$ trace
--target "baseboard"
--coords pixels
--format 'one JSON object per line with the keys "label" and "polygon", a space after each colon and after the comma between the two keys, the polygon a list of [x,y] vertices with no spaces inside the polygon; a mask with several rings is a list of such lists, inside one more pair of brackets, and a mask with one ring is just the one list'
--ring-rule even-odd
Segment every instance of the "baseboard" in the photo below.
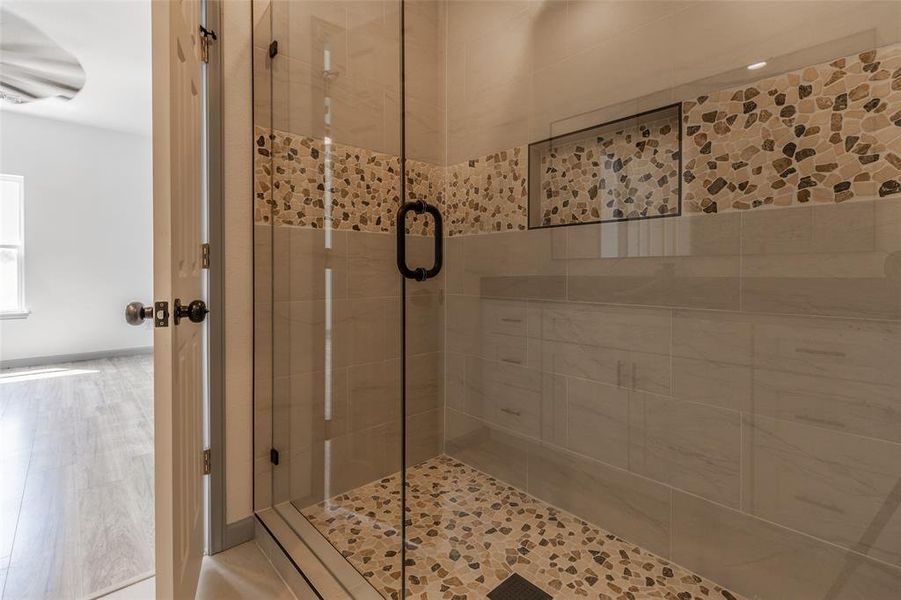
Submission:
{"label": "baseboard", "polygon": [[108,358],[123,357],[152,354],[154,348],[150,347],[139,347],[133,348],[117,349],[83,353],[78,353],[57,355],[4,360],[0,362],[0,369],[18,368],[40,366],[103,359]]}
{"label": "baseboard", "polygon": [[256,529],[255,542],[297,600],[324,600],[322,596],[315,590],[310,582],[303,574],[300,568],[291,558],[286,550],[266,527],[261,520],[255,520],[254,524]]}
{"label": "baseboard", "polygon": [[226,524],[223,537],[223,548],[219,551],[223,551],[251,540],[255,537],[255,518],[251,516],[233,523]]}

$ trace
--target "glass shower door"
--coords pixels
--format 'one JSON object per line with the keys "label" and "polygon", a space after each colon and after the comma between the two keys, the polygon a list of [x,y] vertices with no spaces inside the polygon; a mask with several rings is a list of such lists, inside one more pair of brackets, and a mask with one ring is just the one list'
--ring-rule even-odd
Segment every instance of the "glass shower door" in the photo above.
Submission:
{"label": "glass shower door", "polygon": [[[460,2],[404,2],[405,199],[435,202],[444,216],[444,271],[438,279],[405,283],[406,594],[416,598],[465,597],[644,598],[901,598],[901,253],[901,3],[713,2]],[[408,238],[430,251],[429,231],[412,232]],[[430,265],[428,255],[410,265]]]}
{"label": "glass shower door", "polygon": [[[269,87],[257,93],[270,103],[271,121],[257,134],[258,168],[270,175],[268,193],[256,217],[267,225],[271,236],[273,387],[272,433],[273,457],[272,501],[306,540],[321,535],[386,599],[401,595],[401,480],[402,450],[401,385],[401,277],[396,268],[394,226],[400,193],[400,1],[323,2],[273,1],[268,6],[271,28],[270,41],[257,48],[257,68],[269,71]],[[369,598],[359,587],[351,595]]]}

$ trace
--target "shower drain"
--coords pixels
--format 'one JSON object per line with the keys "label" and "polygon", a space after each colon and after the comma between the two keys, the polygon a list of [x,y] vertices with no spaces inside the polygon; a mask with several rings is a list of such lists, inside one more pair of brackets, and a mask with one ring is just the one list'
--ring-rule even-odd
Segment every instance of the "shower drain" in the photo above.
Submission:
{"label": "shower drain", "polygon": [[536,586],[518,574],[514,573],[495,588],[488,595],[489,600],[552,600],[552,596]]}

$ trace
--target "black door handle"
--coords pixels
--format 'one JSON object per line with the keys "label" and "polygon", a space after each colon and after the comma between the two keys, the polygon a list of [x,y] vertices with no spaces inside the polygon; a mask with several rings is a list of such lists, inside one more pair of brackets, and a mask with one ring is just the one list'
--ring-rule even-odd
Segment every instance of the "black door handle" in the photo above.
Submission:
{"label": "black door handle", "polygon": [[195,300],[186,305],[182,305],[180,299],[175,299],[174,304],[174,321],[175,325],[179,324],[181,319],[185,318],[189,319],[192,323],[199,323],[204,322],[206,315],[210,312],[203,300]]}
{"label": "black door handle", "polygon": [[[440,272],[443,262],[443,224],[441,214],[437,207],[429,204],[422,200],[417,200],[405,203],[400,207],[397,217],[397,265],[400,272],[406,278],[422,281],[435,277]],[[434,265],[428,269],[420,267],[411,270],[406,263],[406,216],[410,211],[420,214],[428,213],[434,218]]]}

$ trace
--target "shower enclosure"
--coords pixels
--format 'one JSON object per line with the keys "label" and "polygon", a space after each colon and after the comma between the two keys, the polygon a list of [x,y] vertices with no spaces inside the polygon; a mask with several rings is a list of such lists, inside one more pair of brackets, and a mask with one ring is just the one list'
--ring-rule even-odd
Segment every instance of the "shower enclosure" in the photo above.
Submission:
{"label": "shower enclosure", "polygon": [[254,0],[256,506],[274,509],[307,546],[341,557],[329,567],[346,597],[521,598],[532,585],[553,598],[900,598],[901,579],[901,4],[894,2],[319,1]]}

